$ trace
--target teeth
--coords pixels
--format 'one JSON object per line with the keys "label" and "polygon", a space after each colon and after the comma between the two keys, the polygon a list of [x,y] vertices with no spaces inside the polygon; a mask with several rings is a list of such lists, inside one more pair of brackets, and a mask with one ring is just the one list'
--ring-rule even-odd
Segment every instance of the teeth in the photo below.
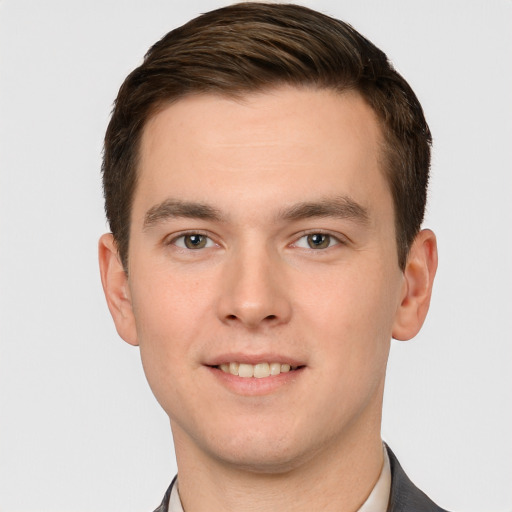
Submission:
{"label": "teeth", "polygon": [[233,375],[239,375],[239,364],[235,362],[231,362],[230,364],[229,362],[229,373],[231,373]]}
{"label": "teeth", "polygon": [[258,378],[262,378],[279,375],[281,373],[286,373],[297,368],[285,363],[259,363],[255,365],[233,362],[218,365],[221,371],[245,378],[249,378],[253,377]]}
{"label": "teeth", "polygon": [[270,374],[274,376],[279,374],[281,371],[281,364],[279,363],[271,363],[270,366]]}
{"label": "teeth", "polygon": [[254,373],[254,369],[253,365],[247,364],[239,364],[238,376],[242,377],[247,378],[253,377]]}
{"label": "teeth", "polygon": [[270,365],[267,363],[261,363],[254,366],[254,377],[259,378],[269,377],[270,375]]}

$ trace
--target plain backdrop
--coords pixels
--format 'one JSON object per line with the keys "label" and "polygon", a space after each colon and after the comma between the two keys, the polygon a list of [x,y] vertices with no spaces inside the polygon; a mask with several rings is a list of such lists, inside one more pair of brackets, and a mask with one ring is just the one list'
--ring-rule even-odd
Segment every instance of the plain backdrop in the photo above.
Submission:
{"label": "plain backdrop", "polygon": [[[106,231],[100,183],[102,140],[116,92],[127,73],[140,63],[147,48],[168,31],[204,11],[227,4],[221,1],[117,0],[0,0],[0,512],[129,512],[154,510],[176,470],[168,420],[154,399],[144,379],[138,352],[117,337],[104,300],[97,269],[97,238]],[[303,3],[349,22],[385,51],[412,86],[423,105],[435,139],[431,189],[426,223],[439,237],[440,265],[430,314],[420,335],[410,342],[393,342],[388,372],[382,432],[413,481],[448,510],[470,512],[511,512],[512,500],[512,0],[419,0],[323,1]]]}

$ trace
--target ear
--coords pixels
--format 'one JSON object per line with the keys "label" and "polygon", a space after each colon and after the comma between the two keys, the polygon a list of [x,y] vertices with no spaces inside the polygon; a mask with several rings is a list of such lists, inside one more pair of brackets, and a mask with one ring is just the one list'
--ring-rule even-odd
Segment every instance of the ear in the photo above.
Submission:
{"label": "ear", "polygon": [[428,311],[431,297],[433,282],[437,268],[438,259],[436,238],[432,230],[424,229],[417,235],[409,252],[404,273],[404,279],[400,304],[395,317],[392,333],[393,338],[404,341],[412,338],[418,333],[424,322]]}
{"label": "ear", "polygon": [[128,343],[132,345],[138,345],[137,336],[128,282],[128,277],[124,269],[120,259],[115,241],[111,233],[107,233],[100,238],[98,246],[99,256],[99,262],[102,285],[110,312],[114,321],[118,334]]}

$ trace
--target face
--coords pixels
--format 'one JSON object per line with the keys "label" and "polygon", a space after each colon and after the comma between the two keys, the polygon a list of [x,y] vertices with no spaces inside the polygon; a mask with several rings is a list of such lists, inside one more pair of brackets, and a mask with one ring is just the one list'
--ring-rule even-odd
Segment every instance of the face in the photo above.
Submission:
{"label": "face", "polygon": [[333,453],[367,435],[379,436],[383,386],[389,345],[407,290],[406,279],[398,267],[392,198],[380,166],[381,134],[374,113],[357,94],[285,87],[237,100],[201,94],[180,100],[150,119],[143,135],[138,183],[132,210],[128,278],[122,273],[123,314],[113,313],[120,334],[130,343],[139,344],[144,368],[153,392],[171,420],[178,458],[184,453],[262,471],[289,469],[322,453]]}

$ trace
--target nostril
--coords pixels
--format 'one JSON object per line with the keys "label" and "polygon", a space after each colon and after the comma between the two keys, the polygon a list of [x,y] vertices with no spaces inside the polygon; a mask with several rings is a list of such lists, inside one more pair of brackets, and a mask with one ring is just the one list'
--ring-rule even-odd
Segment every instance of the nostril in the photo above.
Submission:
{"label": "nostril", "polygon": [[275,320],[277,318],[276,315],[272,315],[274,314],[270,315],[269,315],[264,318],[267,320]]}

